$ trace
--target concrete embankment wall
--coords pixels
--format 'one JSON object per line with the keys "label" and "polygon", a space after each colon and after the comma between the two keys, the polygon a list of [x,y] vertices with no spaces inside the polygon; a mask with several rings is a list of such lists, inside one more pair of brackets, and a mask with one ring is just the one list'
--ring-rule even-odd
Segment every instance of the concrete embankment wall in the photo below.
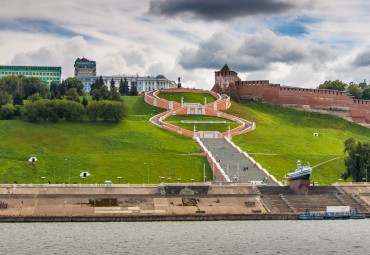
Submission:
{"label": "concrete embankment wall", "polygon": [[185,215],[141,215],[119,216],[67,216],[63,217],[53,216],[29,216],[25,217],[13,216],[0,216],[0,222],[119,222],[117,221],[126,222],[158,221],[228,221],[251,220],[297,220],[300,214],[219,214],[191,215],[187,214]]}

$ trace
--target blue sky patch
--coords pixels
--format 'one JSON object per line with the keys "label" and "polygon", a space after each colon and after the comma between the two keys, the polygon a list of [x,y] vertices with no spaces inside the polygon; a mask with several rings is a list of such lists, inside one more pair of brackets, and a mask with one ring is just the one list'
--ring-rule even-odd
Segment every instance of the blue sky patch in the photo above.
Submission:
{"label": "blue sky patch", "polygon": [[284,17],[278,17],[270,19],[267,23],[270,27],[270,28],[275,34],[280,35],[284,35],[293,37],[297,37],[302,36],[306,34],[309,34],[309,29],[308,31],[307,25],[319,22],[319,20],[305,16],[297,17],[286,16]]}
{"label": "blue sky patch", "polygon": [[73,31],[62,27],[48,20],[38,19],[30,19],[20,18],[13,20],[0,20],[0,31],[17,31],[22,32],[33,33],[52,34],[64,37],[73,37],[81,34],[76,33]]}

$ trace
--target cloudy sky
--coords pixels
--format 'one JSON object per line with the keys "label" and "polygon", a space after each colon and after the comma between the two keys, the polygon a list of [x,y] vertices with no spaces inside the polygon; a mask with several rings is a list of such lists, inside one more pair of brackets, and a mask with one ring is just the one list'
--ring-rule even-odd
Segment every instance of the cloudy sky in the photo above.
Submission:
{"label": "cloudy sky", "polygon": [[210,89],[214,83],[214,71],[220,69],[226,63],[237,72],[242,80],[265,80],[290,86],[307,87],[312,88],[327,80],[339,79],[348,82],[370,81],[370,1],[364,0],[200,0],[67,0],[61,1],[41,0],[0,0],[0,64],[62,66],[62,78],[73,76],[73,65],[76,57],[84,57],[97,61],[97,75],[131,74],[150,75],[162,74],[175,81],[180,75],[183,86]]}

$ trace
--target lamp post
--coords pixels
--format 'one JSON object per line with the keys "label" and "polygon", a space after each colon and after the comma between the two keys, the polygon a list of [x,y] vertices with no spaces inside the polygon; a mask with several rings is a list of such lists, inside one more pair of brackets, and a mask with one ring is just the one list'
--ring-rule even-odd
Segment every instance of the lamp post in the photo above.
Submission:
{"label": "lamp post", "polygon": [[83,181],[83,185],[84,183],[84,181],[86,177],[81,177]]}
{"label": "lamp post", "polygon": [[54,185],[56,181],[55,180],[55,165],[54,168]]}
{"label": "lamp post", "polygon": [[368,174],[367,167],[370,165],[368,164],[364,164],[364,165],[366,169],[366,183],[368,180]]}
{"label": "lamp post", "polygon": [[117,177],[117,178],[119,182],[120,185],[120,181],[122,177]]}
{"label": "lamp post", "polygon": [[44,181],[45,177],[41,177],[42,181],[42,184],[44,184]]}
{"label": "lamp post", "polygon": [[70,184],[70,160],[69,159],[65,159],[67,162],[68,160],[69,168],[69,179],[68,184]]}
{"label": "lamp post", "polygon": [[148,185],[149,183],[149,175],[150,177],[149,172],[149,164],[152,164],[153,162],[149,163],[143,163],[146,164],[148,167]]}

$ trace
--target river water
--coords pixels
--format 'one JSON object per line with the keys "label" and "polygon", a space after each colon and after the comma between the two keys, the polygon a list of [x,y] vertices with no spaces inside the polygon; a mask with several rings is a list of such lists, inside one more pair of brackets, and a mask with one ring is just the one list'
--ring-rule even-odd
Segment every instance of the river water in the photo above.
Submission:
{"label": "river water", "polygon": [[138,254],[370,254],[370,219],[363,220],[307,221],[224,221],[202,222],[122,222],[100,223],[0,223],[0,254]]}

